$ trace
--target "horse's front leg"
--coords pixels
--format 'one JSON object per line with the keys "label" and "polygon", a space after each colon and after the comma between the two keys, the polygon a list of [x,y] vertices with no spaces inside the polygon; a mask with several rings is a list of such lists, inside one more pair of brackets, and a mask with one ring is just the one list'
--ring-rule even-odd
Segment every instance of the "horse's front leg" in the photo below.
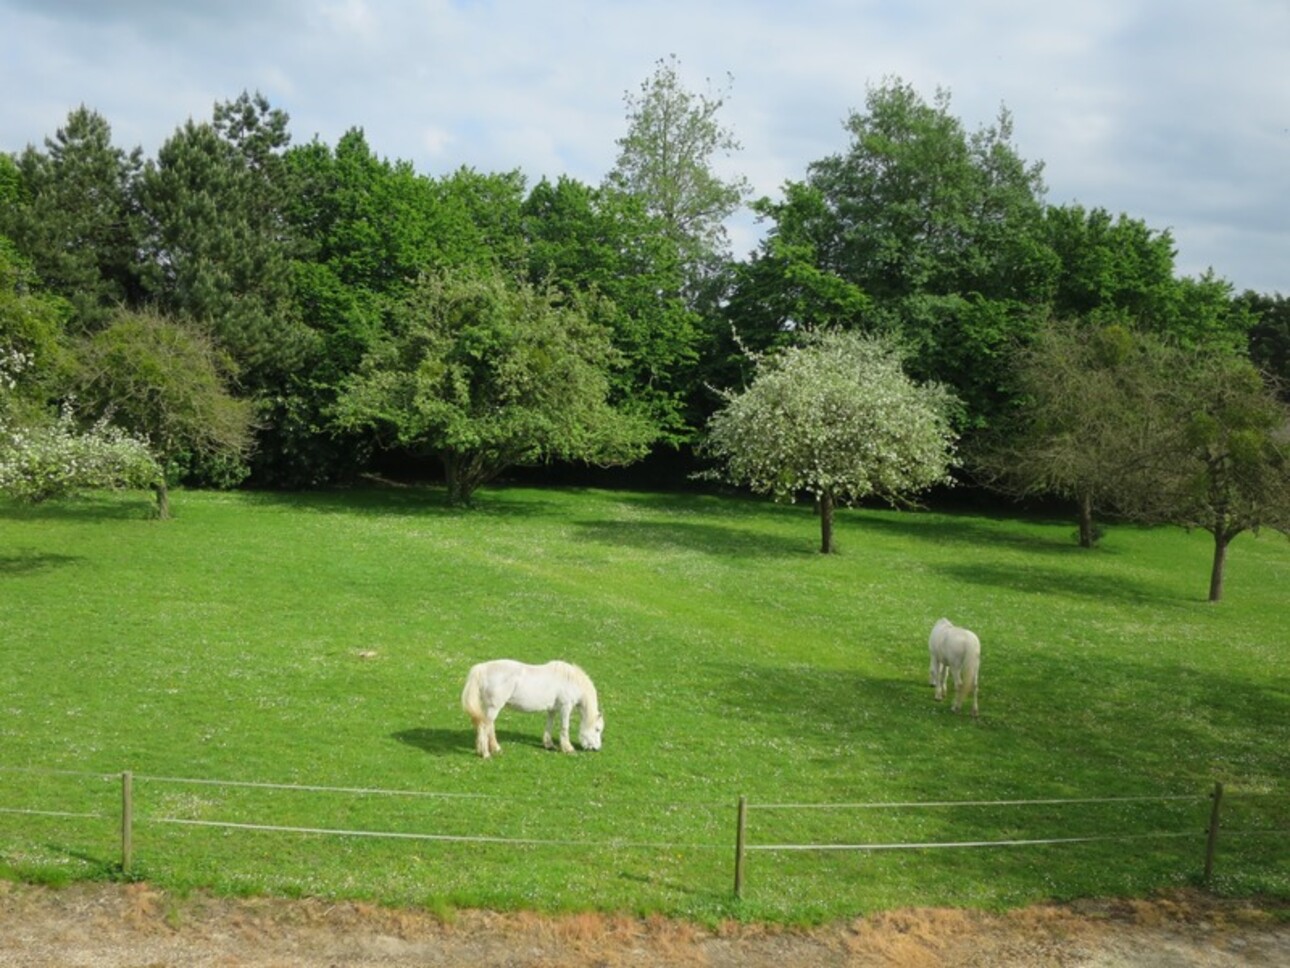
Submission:
{"label": "horse's front leg", "polygon": [[544,748],[550,750],[554,748],[552,736],[552,730],[554,723],[555,709],[554,707],[548,711],[545,730],[543,736],[543,744]]}
{"label": "horse's front leg", "polygon": [[569,739],[570,718],[572,709],[572,704],[564,704],[560,706],[561,720],[561,729],[559,738],[561,751],[567,753],[575,751]]}

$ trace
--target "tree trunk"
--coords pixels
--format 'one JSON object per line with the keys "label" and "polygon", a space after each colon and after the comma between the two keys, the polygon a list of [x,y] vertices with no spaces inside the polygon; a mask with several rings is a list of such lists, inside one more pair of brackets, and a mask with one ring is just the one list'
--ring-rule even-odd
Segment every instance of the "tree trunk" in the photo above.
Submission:
{"label": "tree trunk", "polygon": [[162,520],[166,520],[170,518],[170,508],[168,491],[168,487],[165,481],[155,484],[153,489],[156,497],[157,507],[157,517]]}
{"label": "tree trunk", "polygon": [[1221,530],[1215,530],[1214,535],[1215,541],[1208,600],[1212,602],[1219,602],[1222,596],[1224,571],[1227,551],[1231,536]]}
{"label": "tree trunk", "polygon": [[1092,548],[1095,540],[1092,511],[1092,497],[1090,492],[1084,491],[1079,496],[1079,547],[1084,548]]}
{"label": "tree trunk", "polygon": [[821,544],[820,553],[825,554],[833,553],[833,521],[834,503],[831,493],[827,492],[819,496],[819,511],[821,530]]}

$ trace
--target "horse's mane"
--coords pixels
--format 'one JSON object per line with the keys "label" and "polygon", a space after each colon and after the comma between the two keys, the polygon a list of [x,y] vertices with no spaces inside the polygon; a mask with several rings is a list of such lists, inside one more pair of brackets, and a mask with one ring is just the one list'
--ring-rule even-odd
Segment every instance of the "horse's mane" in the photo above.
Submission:
{"label": "horse's mane", "polygon": [[590,677],[577,665],[570,663],[562,663],[562,674],[577,685],[581,691],[581,704],[583,708],[583,716],[587,721],[594,722],[599,714],[597,691]]}

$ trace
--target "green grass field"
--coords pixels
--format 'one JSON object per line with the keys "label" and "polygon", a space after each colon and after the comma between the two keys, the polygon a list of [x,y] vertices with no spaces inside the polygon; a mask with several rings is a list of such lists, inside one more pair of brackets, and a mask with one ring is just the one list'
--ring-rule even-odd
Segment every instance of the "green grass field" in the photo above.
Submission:
{"label": "green grass field", "polygon": [[[361,898],[431,906],[601,910],[810,922],[911,903],[1000,907],[1082,895],[1140,895],[1198,881],[1213,783],[1227,789],[1213,888],[1232,894],[1290,894],[1290,635],[1290,543],[1275,535],[1239,537],[1232,548],[1224,603],[1207,605],[1209,535],[1114,526],[1094,552],[1075,547],[1071,522],[979,514],[851,510],[838,514],[838,556],[819,556],[812,510],[716,496],[525,488],[487,491],[473,512],[447,509],[437,488],[291,494],[177,492],[172,522],[151,521],[146,498],[111,494],[36,509],[0,504],[0,874],[43,881],[120,876],[120,772],[134,772],[133,876],[173,889]],[[596,681],[607,720],[603,752],[565,756],[541,749],[542,717],[503,712],[500,757],[480,762],[458,696],[471,663],[502,656],[537,662],[558,656],[581,664]],[[983,644],[981,721],[951,715],[927,685],[927,631],[942,614],[978,632]],[[903,851],[764,851],[766,845],[1052,839],[1107,838],[1072,844]],[[856,803],[1133,798],[1094,803],[873,809]],[[750,800],[745,897],[732,898],[736,802]],[[468,842],[359,836],[361,830],[470,837]],[[205,825],[223,823],[352,831],[346,836]]]}

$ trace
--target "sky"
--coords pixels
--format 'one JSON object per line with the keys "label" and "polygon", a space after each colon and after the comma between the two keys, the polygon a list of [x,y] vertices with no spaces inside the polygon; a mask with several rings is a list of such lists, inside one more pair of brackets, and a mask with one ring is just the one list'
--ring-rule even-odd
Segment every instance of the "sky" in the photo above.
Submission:
{"label": "sky", "polygon": [[[484,172],[521,170],[530,182],[565,175],[596,185],[613,166],[627,123],[626,96],[653,74],[660,60],[675,57],[688,90],[726,99],[718,117],[743,145],[739,153],[714,160],[718,172],[746,176],[757,196],[778,197],[785,182],[804,179],[809,163],[846,150],[845,118],[864,107],[868,91],[898,77],[931,102],[939,88],[950,92],[950,111],[970,132],[989,126],[1004,108],[1013,116],[1013,146],[1028,163],[1043,162],[1047,203],[1107,209],[1173,235],[1178,274],[1195,276],[1211,269],[1239,291],[1290,294],[1290,0],[1084,0],[1063,4],[1025,0],[313,0],[0,0],[0,151],[16,152],[50,138],[80,104],[106,118],[118,148],[142,147],[148,158],[187,120],[210,121],[214,105],[257,90],[289,115],[293,144],[318,138],[331,146],[350,128],[362,128],[373,152],[435,177],[465,165]],[[745,213],[729,223],[734,255],[745,256],[762,229]]]}

